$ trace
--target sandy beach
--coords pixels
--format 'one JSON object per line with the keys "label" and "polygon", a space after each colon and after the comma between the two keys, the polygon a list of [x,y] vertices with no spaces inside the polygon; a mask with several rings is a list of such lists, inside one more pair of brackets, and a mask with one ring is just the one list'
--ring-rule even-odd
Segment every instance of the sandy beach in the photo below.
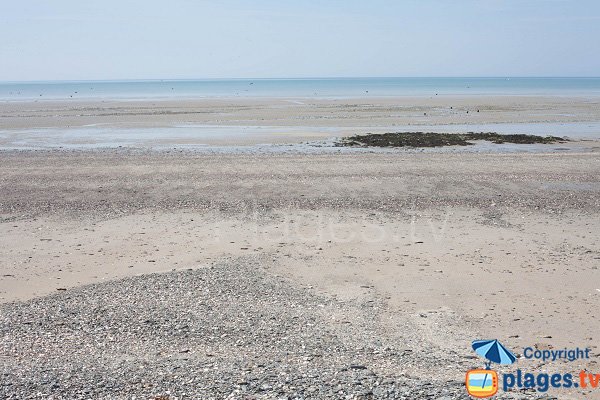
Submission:
{"label": "sandy beach", "polygon": [[[597,235],[600,230],[600,157],[592,140],[584,152],[500,153],[432,153],[268,154],[259,152],[212,155],[187,150],[157,151],[140,148],[81,150],[3,151],[0,155],[0,218],[3,385],[0,390],[6,398],[26,397],[28,393],[78,393],[73,397],[128,398],[132,395],[215,398],[293,394],[308,398],[464,398],[464,371],[481,366],[468,347],[473,339],[499,337],[521,357],[523,347],[552,348],[588,346],[596,353],[600,252]],[[522,359],[523,368],[551,371],[597,369],[597,356],[567,364]],[[501,398],[536,398],[536,392],[518,391],[502,394]],[[589,391],[562,393],[560,398],[575,398]]]}

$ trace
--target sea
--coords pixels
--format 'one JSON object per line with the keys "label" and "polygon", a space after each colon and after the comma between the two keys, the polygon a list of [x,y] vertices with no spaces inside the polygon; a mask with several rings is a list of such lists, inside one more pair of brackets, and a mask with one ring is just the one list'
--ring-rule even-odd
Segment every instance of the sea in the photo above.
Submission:
{"label": "sea", "polygon": [[464,95],[563,95],[600,96],[600,77],[581,78],[545,77],[499,77],[479,78],[458,77],[454,78],[321,78],[299,79],[214,79],[184,80],[125,80],[103,81],[50,81],[28,82],[0,82],[0,101],[30,101],[36,99],[84,99],[97,98],[134,100],[139,99],[261,97],[313,98],[317,97],[332,98],[404,96]]}

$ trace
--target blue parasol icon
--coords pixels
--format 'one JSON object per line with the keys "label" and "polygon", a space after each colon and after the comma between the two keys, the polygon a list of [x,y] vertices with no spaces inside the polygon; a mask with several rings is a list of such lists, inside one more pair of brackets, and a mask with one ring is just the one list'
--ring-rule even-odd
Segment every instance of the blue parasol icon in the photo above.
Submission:
{"label": "blue parasol icon", "polygon": [[492,362],[500,364],[511,364],[516,361],[516,357],[497,340],[477,340],[472,342],[472,349],[479,355],[486,358],[489,361],[486,366],[489,370],[489,366]]}

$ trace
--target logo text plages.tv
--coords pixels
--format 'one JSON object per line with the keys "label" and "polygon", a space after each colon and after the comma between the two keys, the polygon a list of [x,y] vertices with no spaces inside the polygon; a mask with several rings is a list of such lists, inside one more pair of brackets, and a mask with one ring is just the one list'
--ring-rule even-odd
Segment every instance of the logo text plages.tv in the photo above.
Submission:
{"label": "logo text plages.tv", "polygon": [[[524,372],[520,369],[513,372],[503,373],[501,380],[496,372],[491,369],[492,363],[508,365],[513,364],[516,360],[515,355],[497,340],[477,340],[472,342],[472,348],[480,356],[486,359],[484,369],[474,369],[467,372],[465,381],[467,392],[472,396],[478,398],[486,398],[494,396],[501,386],[503,391],[508,391],[516,389],[533,389],[539,392],[545,392],[552,388],[562,389],[577,388],[596,388],[600,386],[600,374],[595,374],[584,371],[575,374],[569,373],[558,373],[550,374],[546,373]],[[571,361],[590,358],[590,348],[565,349],[559,350],[541,350],[530,347],[526,347],[523,353],[524,359],[538,359],[544,361],[555,361],[560,360]]]}

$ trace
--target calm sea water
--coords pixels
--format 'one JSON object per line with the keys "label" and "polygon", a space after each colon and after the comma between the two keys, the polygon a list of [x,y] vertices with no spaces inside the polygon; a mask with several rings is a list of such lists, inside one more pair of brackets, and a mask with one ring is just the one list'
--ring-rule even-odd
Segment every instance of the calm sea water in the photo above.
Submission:
{"label": "calm sea water", "polygon": [[325,78],[321,79],[244,79],[222,80],[159,80],[137,81],[87,81],[53,82],[0,82],[0,100],[69,99],[103,98],[112,99],[179,98],[230,97],[330,97],[407,96],[460,95],[584,95],[595,96],[600,95],[600,78]]}

